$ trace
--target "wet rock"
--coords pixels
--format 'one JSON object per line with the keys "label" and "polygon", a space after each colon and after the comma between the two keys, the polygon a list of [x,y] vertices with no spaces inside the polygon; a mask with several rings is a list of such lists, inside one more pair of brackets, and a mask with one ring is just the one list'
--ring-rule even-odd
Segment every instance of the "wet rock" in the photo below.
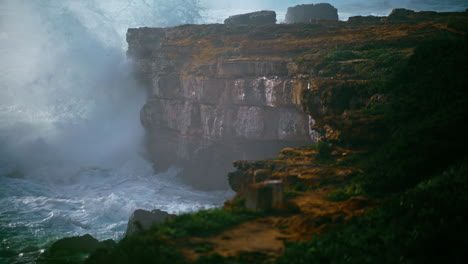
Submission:
{"label": "wet rock", "polygon": [[235,15],[228,18],[224,21],[224,24],[250,24],[254,25],[267,24],[275,24],[276,22],[276,13],[273,11],[257,11],[259,12],[254,12],[245,14]]}
{"label": "wet rock", "polygon": [[159,224],[164,222],[176,216],[160,210],[156,209],[151,211],[141,210],[143,209],[136,209],[133,213],[129,219],[126,232],[126,236],[131,236],[137,234],[142,231],[149,229],[153,225]]}
{"label": "wet rock", "polygon": [[321,3],[319,4],[310,4],[300,5],[293,7],[289,7],[285,19],[285,23],[289,24],[298,23],[307,23],[319,20],[334,21],[338,21],[338,12],[336,8],[331,5],[327,3]]}
{"label": "wet rock", "polygon": [[108,249],[113,247],[117,244],[112,240],[108,240],[100,242],[95,238],[88,234],[85,235],[66,238],[61,239],[52,244],[52,245],[44,254],[40,256],[39,261],[42,263],[79,263],[80,261],[84,261],[89,254],[97,250],[97,249],[106,248]]}

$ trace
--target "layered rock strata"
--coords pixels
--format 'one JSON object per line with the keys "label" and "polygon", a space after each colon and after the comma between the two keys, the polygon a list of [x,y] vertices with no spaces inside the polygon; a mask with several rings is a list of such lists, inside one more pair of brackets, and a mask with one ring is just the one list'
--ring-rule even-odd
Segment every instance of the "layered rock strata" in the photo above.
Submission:
{"label": "layered rock strata", "polygon": [[[369,132],[378,130],[380,121],[378,114],[370,118],[359,115],[371,102],[372,94],[357,93],[374,75],[375,59],[366,59],[365,55],[374,52],[382,53],[382,57],[409,54],[417,41],[447,30],[447,23],[391,24],[355,24],[343,22],[334,24],[246,25],[188,25],[171,28],[149,28],[129,29],[127,35],[129,57],[134,61],[136,77],[147,90],[148,100],[141,112],[141,120],[147,132],[147,145],[150,159],[158,170],[163,170],[172,165],[178,165],[185,168],[180,176],[199,187],[227,187],[225,174],[232,169],[232,160],[248,160],[272,157],[281,147],[304,145],[315,142],[318,130],[323,139],[339,142],[368,141],[380,137]],[[334,51],[338,47],[349,47],[345,55]],[[390,49],[374,48],[383,44]]]}
{"label": "layered rock strata", "polygon": [[[148,89],[148,100],[141,112],[141,121],[147,131],[147,142],[151,159],[157,169],[162,170],[171,165],[179,165],[185,168],[181,176],[199,187],[220,187],[227,186],[225,176],[232,166],[232,160],[262,158],[271,156],[283,147],[291,145],[300,145],[314,142],[309,133],[309,116],[302,111],[295,99],[300,95],[300,90],[293,86],[293,79],[287,75],[290,58],[269,58],[261,56],[239,56],[234,46],[237,41],[224,40],[222,35],[212,35],[206,39],[200,34],[209,34],[205,30],[218,30],[226,35],[242,28],[217,25],[189,26],[166,29],[132,29],[128,30],[129,55],[134,59],[138,77]],[[219,52],[216,57],[204,58],[213,56],[212,52]],[[243,33],[235,37],[244,37]]]}

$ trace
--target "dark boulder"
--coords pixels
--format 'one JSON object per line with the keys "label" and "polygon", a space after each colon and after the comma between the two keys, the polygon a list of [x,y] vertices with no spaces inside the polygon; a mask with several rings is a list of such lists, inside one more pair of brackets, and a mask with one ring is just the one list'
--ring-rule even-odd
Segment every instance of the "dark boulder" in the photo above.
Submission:
{"label": "dark boulder", "polygon": [[249,24],[253,25],[268,24],[275,24],[276,22],[276,13],[273,11],[260,11],[256,12],[231,16],[224,21],[224,24]]}
{"label": "dark boulder", "polygon": [[166,212],[156,209],[157,210],[148,211],[140,209],[136,209],[131,216],[128,222],[126,236],[131,236],[137,234],[142,231],[149,229],[153,225],[159,224],[164,222],[174,217],[175,215],[170,214]]}
{"label": "dark boulder", "polygon": [[312,4],[298,5],[294,7],[289,7],[285,19],[285,23],[289,24],[298,23],[307,23],[319,20],[334,21],[338,21],[338,13],[337,9],[330,4],[326,3],[321,3],[319,4]]}
{"label": "dark boulder", "polygon": [[70,237],[61,239],[53,243],[49,249],[45,253],[39,257],[38,261],[42,263],[78,263],[84,261],[88,255],[92,253],[98,249],[109,249],[115,246],[117,244],[111,239],[100,242],[95,238],[88,234],[84,234],[86,235],[80,236]]}

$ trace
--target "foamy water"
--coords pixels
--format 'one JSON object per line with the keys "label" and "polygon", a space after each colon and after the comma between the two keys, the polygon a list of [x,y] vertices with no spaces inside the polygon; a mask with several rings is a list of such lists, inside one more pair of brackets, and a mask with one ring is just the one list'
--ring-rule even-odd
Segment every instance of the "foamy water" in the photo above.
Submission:
{"label": "foamy water", "polygon": [[28,178],[22,179],[0,176],[0,233],[1,237],[0,262],[32,261],[48,244],[59,238],[86,234],[90,234],[98,239],[102,240],[111,238],[117,240],[121,239],[126,229],[128,218],[135,209],[160,209],[175,214],[190,212],[218,207],[222,205],[224,201],[232,197],[232,191],[198,191],[180,182],[174,177],[178,169],[173,168],[164,173],[153,175],[151,166],[145,161],[141,159],[135,159],[119,168],[111,169],[89,168],[82,168],[65,183],[46,182],[42,180]]}

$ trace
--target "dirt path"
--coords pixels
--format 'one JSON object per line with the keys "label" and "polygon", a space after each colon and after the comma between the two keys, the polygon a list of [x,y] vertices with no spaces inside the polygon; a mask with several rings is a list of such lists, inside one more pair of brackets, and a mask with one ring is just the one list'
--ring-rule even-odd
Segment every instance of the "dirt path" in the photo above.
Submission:
{"label": "dirt path", "polygon": [[[295,149],[287,148],[281,152],[291,156],[286,159],[288,167],[281,172],[273,171],[269,174],[278,176],[280,172],[283,179],[289,175],[299,175],[298,179],[306,185],[315,187],[298,193],[297,197],[289,199],[286,204],[286,210],[282,213],[242,223],[235,227],[225,231],[217,236],[205,238],[190,238],[187,247],[183,249],[184,255],[191,260],[195,260],[199,257],[205,255],[218,254],[224,257],[236,257],[242,254],[260,255],[267,260],[273,260],[284,253],[284,241],[307,241],[315,234],[319,234],[338,223],[341,223],[361,214],[367,209],[376,205],[364,197],[353,197],[344,201],[331,201],[329,197],[330,193],[336,190],[346,182],[348,177],[357,169],[351,167],[328,164],[321,165],[314,163],[316,152],[302,149]],[[342,157],[344,153],[350,153],[350,150],[340,150],[338,157]],[[255,173],[254,169],[248,173]],[[296,213],[284,213],[288,211]],[[337,163],[341,158],[336,160]]]}
{"label": "dirt path", "polygon": [[284,253],[284,241],[304,241],[310,239],[312,235],[321,233],[326,229],[337,223],[344,221],[361,214],[373,204],[363,197],[354,197],[346,201],[340,202],[333,202],[326,199],[329,192],[334,190],[333,186],[328,186],[307,193],[292,200],[299,207],[300,213],[287,216],[274,216],[257,219],[253,221],[245,222],[214,237],[204,238],[191,238],[190,244],[200,245],[200,247],[190,247],[183,250],[185,256],[191,260],[196,260],[199,256],[204,255],[218,254],[225,257],[234,257],[240,254],[251,253],[264,255],[268,259],[274,259]]}

